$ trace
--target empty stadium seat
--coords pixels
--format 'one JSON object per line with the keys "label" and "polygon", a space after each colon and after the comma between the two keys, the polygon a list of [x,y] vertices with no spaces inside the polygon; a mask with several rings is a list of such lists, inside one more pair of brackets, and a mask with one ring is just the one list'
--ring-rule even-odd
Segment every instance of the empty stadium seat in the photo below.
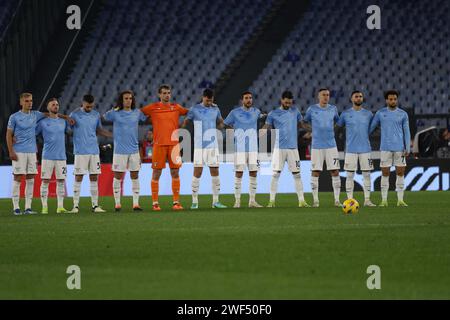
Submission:
{"label": "empty stadium seat", "polygon": [[[248,89],[255,92],[263,92],[274,89],[273,75],[277,69],[286,67],[284,60],[288,55],[295,58],[295,65],[289,61],[289,72],[282,72],[282,78],[276,80],[280,86],[298,92],[292,83],[299,83],[305,87],[301,95],[296,96],[296,103],[300,108],[316,103],[316,90],[320,87],[329,87],[333,92],[340,93],[333,97],[331,102],[337,104],[340,111],[350,106],[347,98],[353,90],[364,90],[366,105],[374,111],[385,105],[383,91],[393,88],[400,90],[400,106],[415,107],[417,113],[448,113],[450,82],[449,44],[450,25],[446,22],[450,9],[450,2],[443,0],[420,1],[392,0],[382,0],[377,2],[381,9],[382,21],[382,30],[369,30],[366,26],[366,9],[371,3],[365,1],[337,0],[314,0],[296,27],[288,36],[269,64]],[[277,103],[281,92],[277,92],[274,96],[258,95],[257,104],[269,110]],[[429,107],[423,104],[424,100],[430,102]]]}
{"label": "empty stadium seat", "polygon": [[[182,0],[165,1],[161,0],[150,1],[144,0],[112,0],[105,3],[97,19],[95,27],[89,36],[72,73],[68,78],[61,95],[67,95],[63,99],[66,104],[62,107],[69,111],[80,105],[72,102],[80,100],[87,91],[95,92],[101,113],[110,108],[115,102],[118,91],[133,88],[136,94],[136,102],[141,105],[157,99],[157,88],[162,83],[170,83],[173,87],[173,94],[179,103],[189,106],[196,100],[202,88],[214,84],[253,32],[272,5],[272,0],[246,0],[232,1],[228,0],[187,2]],[[114,83],[110,80],[121,80]]]}

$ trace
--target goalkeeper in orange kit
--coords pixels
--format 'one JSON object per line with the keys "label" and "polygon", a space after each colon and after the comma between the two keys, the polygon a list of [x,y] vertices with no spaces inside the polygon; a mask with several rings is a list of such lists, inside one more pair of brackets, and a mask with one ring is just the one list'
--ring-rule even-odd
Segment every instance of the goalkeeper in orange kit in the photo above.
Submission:
{"label": "goalkeeper in orange kit", "polygon": [[182,210],[183,208],[179,201],[180,186],[179,169],[182,165],[178,135],[176,140],[172,140],[172,135],[174,131],[179,129],[179,117],[187,114],[188,110],[178,104],[170,102],[171,96],[171,87],[167,85],[161,85],[158,90],[160,101],[141,108],[141,112],[150,117],[153,125],[153,146],[152,167],[153,171],[151,185],[153,208],[154,211],[160,211],[161,209],[158,201],[159,187],[159,181],[162,171],[165,167],[168,160],[172,179],[173,203],[172,210]]}

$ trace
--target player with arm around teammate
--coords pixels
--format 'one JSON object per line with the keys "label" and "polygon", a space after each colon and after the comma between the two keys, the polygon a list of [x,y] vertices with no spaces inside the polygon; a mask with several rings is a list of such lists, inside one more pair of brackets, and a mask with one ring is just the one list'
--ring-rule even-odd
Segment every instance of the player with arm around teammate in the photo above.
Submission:
{"label": "player with arm around teammate", "polygon": [[127,90],[120,93],[117,102],[117,107],[107,112],[104,116],[105,120],[113,122],[113,126],[114,148],[112,168],[114,173],[113,184],[113,191],[115,202],[115,212],[121,212],[121,185],[126,171],[130,171],[130,176],[132,184],[133,207],[133,211],[142,211],[139,202],[140,189],[139,178],[139,171],[141,167],[141,157],[139,151],[139,145],[138,134],[140,121],[146,121],[147,117],[138,109],[135,106],[135,97],[133,91]]}
{"label": "player with arm around teammate", "polygon": [[79,204],[81,185],[84,175],[89,174],[92,212],[97,213],[106,212],[98,205],[98,177],[101,173],[101,167],[97,134],[107,137],[112,137],[112,133],[102,128],[100,113],[94,110],[95,104],[95,98],[89,94],[83,95],[82,106],[71,113],[70,117],[75,119],[76,123],[72,128],[74,152],[75,157],[74,166],[74,171],[75,179],[73,191],[73,209],[69,212],[74,213],[79,213]]}
{"label": "player with arm around teammate", "polygon": [[37,150],[36,139],[36,127],[38,122],[46,117],[44,114],[38,111],[32,110],[33,102],[33,98],[31,93],[22,93],[19,98],[20,102],[21,110],[13,114],[9,118],[7,128],[6,139],[10,158],[12,161],[13,177],[12,197],[14,215],[22,215],[19,205],[20,195],[20,185],[23,178],[26,178],[25,195],[25,210],[22,214],[35,214],[36,212],[31,209],[33,194],[35,177],[38,172],[37,167],[37,159],[36,154]]}
{"label": "player with arm around teammate", "polygon": [[219,202],[220,185],[219,170],[219,151],[217,139],[217,128],[223,127],[223,119],[219,107],[214,104],[214,91],[211,89],[204,89],[202,96],[202,102],[190,108],[182,127],[185,127],[190,120],[194,123],[194,169],[192,181],[192,202],[191,209],[198,209],[198,193],[200,184],[200,180],[203,170],[203,166],[209,166],[212,181],[212,186],[213,196],[212,207],[220,209],[226,208],[226,206]]}
{"label": "player with arm around teammate", "polygon": [[278,181],[286,161],[293,176],[295,184],[295,189],[297,194],[299,207],[311,207],[304,199],[303,186],[300,173],[300,160],[298,150],[298,128],[302,121],[303,117],[296,107],[293,107],[293,94],[289,91],[284,91],[281,96],[281,106],[268,114],[265,124],[262,129],[277,129],[277,137],[272,156],[272,167],[273,171],[270,189],[270,200],[267,207],[275,207],[275,199],[278,185]]}
{"label": "player with arm around teammate", "polygon": [[323,163],[326,162],[327,170],[330,172],[334,194],[335,206],[340,207],[342,206],[339,199],[340,194],[341,182],[339,174],[340,165],[339,158],[334,131],[334,127],[339,118],[338,112],[336,106],[329,104],[330,96],[330,91],[326,88],[321,88],[318,92],[318,103],[309,107],[303,120],[311,125],[312,135],[311,168],[312,172],[311,185],[313,196],[313,207],[319,207],[319,179],[320,173],[323,169]]}
{"label": "player with arm around teammate", "polygon": [[371,148],[369,138],[369,127],[373,116],[372,112],[363,107],[363,93],[360,91],[353,91],[351,97],[352,107],[342,112],[336,125],[346,128],[346,143],[344,168],[347,172],[346,185],[347,199],[353,199],[354,183],[354,176],[359,164],[363,176],[364,206],[375,206],[370,199],[370,192],[371,184],[370,173],[373,169],[373,163],[371,157]]}
{"label": "player with arm around teammate", "polygon": [[179,197],[180,189],[180,183],[179,170],[182,166],[182,162],[180,154],[179,134],[178,133],[180,117],[186,115],[188,110],[180,105],[171,101],[171,86],[164,84],[158,88],[159,101],[148,105],[141,109],[142,113],[148,116],[153,125],[153,131],[152,178],[151,184],[152,196],[152,211],[161,211],[158,199],[159,195],[159,182],[162,171],[166,166],[166,162],[168,162],[172,179],[172,183],[173,201],[172,210],[183,210]]}
{"label": "player with arm around teammate", "polygon": [[56,98],[50,98],[47,102],[47,109],[50,116],[42,120],[38,124],[36,130],[36,135],[41,134],[44,142],[41,167],[41,181],[40,192],[42,207],[41,214],[48,214],[48,197],[49,185],[53,172],[55,172],[56,182],[57,206],[56,213],[63,213],[67,212],[63,205],[65,194],[65,181],[67,173],[66,154],[66,149],[65,145],[66,139],[66,133],[69,133],[70,127],[66,121],[58,117],[59,103]]}
{"label": "player with arm around teammate", "polygon": [[259,169],[258,150],[258,123],[261,116],[261,111],[257,108],[253,106],[253,96],[251,92],[247,91],[241,95],[242,105],[232,110],[228,115],[224,121],[226,127],[234,129],[235,151],[234,155],[235,173],[235,201],[234,208],[240,208],[241,192],[243,172],[247,166],[249,173],[249,207],[263,207],[256,202],[257,178],[257,173]]}

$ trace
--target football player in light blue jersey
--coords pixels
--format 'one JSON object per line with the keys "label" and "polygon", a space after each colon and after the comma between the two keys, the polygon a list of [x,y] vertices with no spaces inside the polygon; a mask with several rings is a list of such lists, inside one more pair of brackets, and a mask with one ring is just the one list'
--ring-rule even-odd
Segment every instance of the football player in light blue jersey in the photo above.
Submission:
{"label": "football player in light blue jersey", "polygon": [[338,121],[337,125],[341,127],[345,126],[346,130],[346,148],[344,170],[347,171],[346,185],[347,199],[353,199],[354,183],[354,178],[355,172],[358,168],[358,161],[363,177],[363,187],[365,200],[363,206],[375,206],[370,200],[370,190],[371,186],[370,173],[373,169],[373,165],[371,157],[371,148],[369,138],[369,127],[373,116],[372,112],[362,107],[363,101],[363,93],[360,91],[353,91],[351,97],[352,107],[342,112]]}
{"label": "football player in light blue jersey", "polygon": [[112,169],[114,173],[113,186],[113,190],[115,202],[115,208],[116,212],[121,211],[121,184],[126,171],[130,171],[130,177],[132,182],[133,204],[133,211],[142,211],[139,202],[140,187],[139,180],[139,171],[141,167],[141,159],[139,151],[139,142],[138,137],[139,121],[147,121],[147,118],[140,110],[135,108],[135,97],[133,91],[127,90],[120,93],[118,99],[116,108],[107,112],[104,116],[105,120],[113,122],[114,149]]}
{"label": "football player in light blue jersey", "polygon": [[319,188],[319,177],[322,170],[324,161],[326,162],[327,170],[331,173],[335,202],[335,206],[342,207],[339,199],[341,184],[339,173],[340,166],[339,157],[334,134],[334,127],[339,118],[338,112],[336,106],[329,104],[330,96],[330,91],[325,88],[321,88],[318,92],[319,103],[309,107],[303,120],[311,125],[312,135],[311,168],[312,171],[311,184],[314,201],[313,207],[319,207],[319,198],[318,194]]}
{"label": "football player in light blue jersey", "polygon": [[38,123],[36,130],[36,135],[42,135],[44,144],[42,153],[41,174],[41,182],[40,191],[42,206],[41,214],[48,214],[48,193],[50,180],[54,170],[57,181],[56,185],[57,203],[57,213],[63,213],[67,212],[63,204],[65,193],[65,182],[67,171],[65,142],[66,134],[69,130],[69,126],[65,120],[58,118],[59,104],[57,98],[50,98],[47,103],[47,109],[49,112],[49,117],[42,120]]}
{"label": "football player in light blue jersey", "polygon": [[191,209],[198,209],[198,193],[200,181],[203,169],[203,164],[209,167],[212,180],[213,201],[212,208],[225,208],[227,207],[219,202],[220,183],[219,174],[219,151],[217,137],[217,127],[221,128],[224,126],[222,117],[218,106],[214,104],[214,91],[211,89],[204,89],[202,96],[202,103],[193,106],[189,111],[181,127],[185,127],[190,120],[194,123],[194,169],[192,181],[192,202]]}
{"label": "football player in light blue jersey", "polygon": [[20,96],[20,102],[21,110],[11,115],[8,122],[6,138],[10,157],[12,163],[14,179],[13,178],[12,198],[14,214],[18,215],[22,214],[19,206],[20,194],[20,188],[21,180],[25,177],[26,181],[25,194],[25,209],[24,214],[36,214],[31,208],[34,186],[34,179],[37,173],[37,163],[36,152],[37,152],[35,131],[38,122],[46,116],[41,112],[32,110],[33,98],[31,93],[22,93]]}
{"label": "football player in light blue jersey", "polygon": [[263,207],[256,202],[257,178],[257,173],[259,169],[258,150],[258,123],[263,115],[259,109],[253,106],[253,97],[251,92],[247,91],[241,95],[242,105],[232,110],[228,115],[224,121],[225,127],[233,129],[234,133],[235,150],[234,154],[235,172],[235,201],[234,208],[240,208],[241,193],[243,172],[248,166],[249,174],[249,207]]}
{"label": "football player in light blue jersey", "polygon": [[301,125],[302,116],[296,107],[293,107],[293,94],[289,91],[284,91],[281,96],[281,107],[270,112],[262,129],[276,129],[276,140],[272,157],[272,167],[273,171],[270,190],[270,200],[267,207],[275,207],[275,200],[280,174],[284,167],[286,160],[294,179],[296,192],[298,197],[299,207],[310,207],[304,199],[303,186],[300,173],[300,160],[298,150],[298,126]]}
{"label": "football player in light blue jersey", "polygon": [[[25,209],[24,214],[36,214],[31,209],[31,205],[33,196],[34,184],[34,179],[37,173],[37,161],[36,154],[37,150],[36,143],[36,127],[38,122],[49,114],[32,110],[33,98],[31,93],[21,93],[20,100],[21,110],[11,115],[8,122],[7,128],[6,139],[9,153],[12,163],[14,179],[13,178],[12,199],[14,210],[13,212],[16,216],[22,214],[19,206],[20,194],[20,188],[21,180],[25,177],[26,181],[25,194]],[[57,114],[57,117],[62,118],[74,124],[74,120],[62,114]]]}
{"label": "football player in light blue jersey", "polygon": [[408,114],[403,110],[398,107],[398,99],[399,93],[394,90],[388,90],[384,96],[386,100],[387,107],[377,111],[372,121],[370,128],[370,134],[379,126],[381,126],[380,167],[382,171],[381,188],[382,201],[380,206],[388,206],[387,197],[388,197],[390,168],[394,165],[396,168],[396,188],[398,199],[397,206],[408,206],[404,201],[404,177],[406,165],[406,157],[409,157],[411,139],[410,134]]}
{"label": "football player in light blue jersey", "polygon": [[75,154],[74,169],[75,178],[73,196],[73,209],[69,212],[74,213],[79,213],[79,202],[81,185],[84,174],[89,174],[92,209],[93,212],[97,213],[106,212],[98,204],[98,176],[101,172],[101,165],[100,161],[97,134],[107,137],[112,137],[112,133],[102,128],[100,113],[93,109],[95,105],[93,96],[89,94],[83,96],[82,106],[70,114],[70,117],[75,119],[76,123],[72,128],[73,134],[74,156]]}

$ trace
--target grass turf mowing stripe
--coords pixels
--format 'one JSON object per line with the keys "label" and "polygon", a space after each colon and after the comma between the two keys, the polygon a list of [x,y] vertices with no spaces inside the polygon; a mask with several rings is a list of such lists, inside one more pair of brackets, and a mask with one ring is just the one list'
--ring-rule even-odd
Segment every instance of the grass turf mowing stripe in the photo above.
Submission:
{"label": "grass turf mowing stripe", "polygon": [[[409,208],[396,208],[394,193],[390,194],[390,208],[362,208],[358,214],[345,217],[338,208],[333,207],[332,194],[321,193],[321,208],[297,208],[296,195],[277,195],[277,208],[210,209],[211,196],[201,196],[199,211],[171,212],[171,197],[161,197],[163,212],[151,213],[151,203],[148,197],[140,199],[145,212],[137,213],[131,211],[131,198],[123,198],[121,213],[114,213],[114,199],[102,197],[101,204],[109,213],[97,214],[90,212],[90,199],[82,199],[79,214],[55,214],[55,200],[49,200],[49,215],[12,216],[10,200],[0,200],[0,281],[1,285],[0,298],[50,299],[57,298],[71,299],[92,298],[207,299],[255,299],[348,298],[352,299],[395,298],[450,298],[450,278],[448,271],[450,264],[450,202],[447,192],[405,193]],[[82,273],[82,289],[70,291],[66,286],[66,267],[72,264],[80,265]],[[373,263],[381,267],[382,290],[369,291],[366,286],[367,267]],[[221,201],[230,206],[234,203],[233,195],[221,195]],[[268,202],[268,195],[256,195],[261,204]],[[182,197],[182,203],[188,208],[190,197]],[[375,192],[373,199],[376,204],[379,196]],[[39,210],[38,198],[33,202]],[[356,193],[356,199],[362,198],[362,194]],[[244,195],[241,203],[246,204]]]}

